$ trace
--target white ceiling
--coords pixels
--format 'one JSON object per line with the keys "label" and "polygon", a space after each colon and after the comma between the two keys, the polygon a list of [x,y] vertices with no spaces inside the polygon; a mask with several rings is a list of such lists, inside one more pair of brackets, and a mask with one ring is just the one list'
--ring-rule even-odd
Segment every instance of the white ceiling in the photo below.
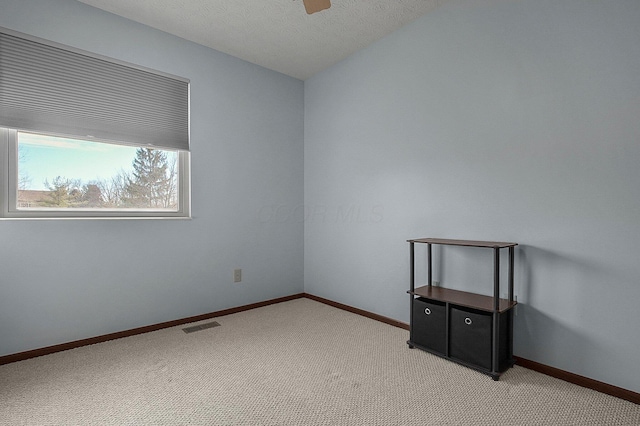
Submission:
{"label": "white ceiling", "polygon": [[433,10],[448,0],[332,0],[332,8],[310,15],[306,14],[302,0],[78,0],[85,3],[262,66],[303,80],[338,62],[351,54],[424,14]]}

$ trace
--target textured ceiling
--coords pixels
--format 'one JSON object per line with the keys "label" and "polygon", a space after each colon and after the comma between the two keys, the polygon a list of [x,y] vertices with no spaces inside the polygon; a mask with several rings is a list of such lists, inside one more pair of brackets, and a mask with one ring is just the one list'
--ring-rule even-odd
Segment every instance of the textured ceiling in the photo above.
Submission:
{"label": "textured ceiling", "polygon": [[85,3],[262,66],[303,80],[343,59],[351,54],[424,14],[433,10],[448,0],[332,0],[332,8],[310,15],[306,14],[302,0],[78,0]]}

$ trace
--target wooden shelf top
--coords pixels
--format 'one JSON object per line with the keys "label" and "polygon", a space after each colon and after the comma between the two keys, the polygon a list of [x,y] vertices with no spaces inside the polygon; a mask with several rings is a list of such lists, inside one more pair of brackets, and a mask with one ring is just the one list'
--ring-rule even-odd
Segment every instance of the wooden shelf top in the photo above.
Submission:
{"label": "wooden shelf top", "polygon": [[450,239],[428,238],[422,238],[420,239],[411,239],[406,241],[413,243],[421,243],[432,244],[449,245],[462,246],[475,247],[498,248],[502,248],[513,247],[519,244],[510,242],[481,241],[465,240]]}
{"label": "wooden shelf top", "polygon": [[[409,291],[409,293],[415,295],[426,298],[454,304],[490,312],[493,312],[494,302],[494,297],[440,287],[427,286],[416,288],[413,292]],[[506,299],[499,299],[499,308],[498,312],[503,312],[515,306],[517,302],[511,302]]]}

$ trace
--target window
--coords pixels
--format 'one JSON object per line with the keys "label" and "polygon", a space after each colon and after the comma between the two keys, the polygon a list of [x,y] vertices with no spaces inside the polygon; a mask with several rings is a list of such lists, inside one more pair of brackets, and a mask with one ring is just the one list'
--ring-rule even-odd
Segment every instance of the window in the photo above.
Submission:
{"label": "window", "polygon": [[0,218],[129,217],[190,217],[189,124],[189,84],[188,80],[0,28],[0,154]]}
{"label": "window", "polygon": [[3,216],[21,218],[68,217],[189,217],[188,152],[147,147],[108,143],[31,133],[0,128],[0,147],[4,146],[3,164],[6,171],[3,184]]}

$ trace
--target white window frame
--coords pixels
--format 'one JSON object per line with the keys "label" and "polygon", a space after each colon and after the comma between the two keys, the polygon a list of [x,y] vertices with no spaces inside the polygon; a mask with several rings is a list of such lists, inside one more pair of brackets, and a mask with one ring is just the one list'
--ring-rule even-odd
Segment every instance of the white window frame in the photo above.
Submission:
{"label": "white window frame", "polygon": [[17,209],[18,177],[18,131],[13,129],[0,128],[0,219],[191,219],[190,170],[190,153],[186,151],[178,151],[178,207],[176,211],[172,211],[149,209],[104,209],[100,208],[88,209],[21,209]]}

